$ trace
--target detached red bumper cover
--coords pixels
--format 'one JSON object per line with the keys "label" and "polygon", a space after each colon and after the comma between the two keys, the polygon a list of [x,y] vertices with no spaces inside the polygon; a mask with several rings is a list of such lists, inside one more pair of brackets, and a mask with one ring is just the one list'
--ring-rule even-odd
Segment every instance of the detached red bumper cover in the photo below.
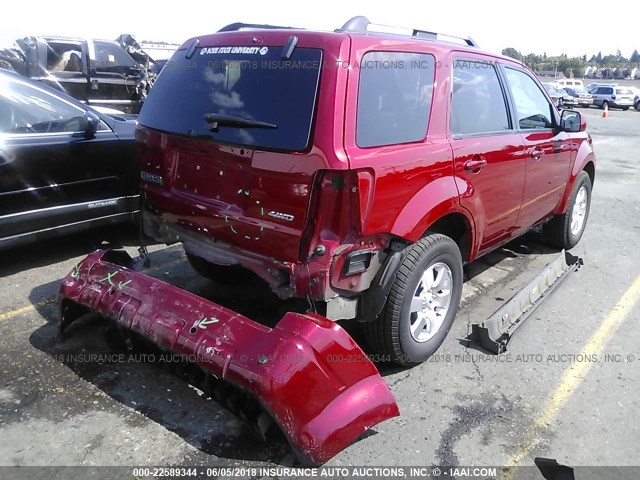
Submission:
{"label": "detached red bumper cover", "polygon": [[271,329],[194,294],[130,269],[132,260],[124,251],[97,251],[86,258],[63,280],[60,291],[61,311],[60,328],[64,329],[77,315],[79,305],[113,320],[121,326],[145,337],[164,349],[194,358],[197,365],[206,371],[250,393],[280,426],[303,464],[321,465],[348,446],[370,427],[399,414],[394,398],[375,367],[349,335],[338,325],[319,315],[288,313]]}

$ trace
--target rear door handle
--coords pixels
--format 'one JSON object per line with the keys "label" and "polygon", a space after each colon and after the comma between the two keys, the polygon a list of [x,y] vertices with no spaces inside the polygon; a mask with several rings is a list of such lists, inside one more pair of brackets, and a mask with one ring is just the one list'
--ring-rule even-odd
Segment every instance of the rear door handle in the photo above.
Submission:
{"label": "rear door handle", "polygon": [[466,162],[465,161],[464,168],[465,170],[470,172],[477,173],[483,168],[487,165],[487,161],[484,159],[477,159],[473,160],[470,160]]}

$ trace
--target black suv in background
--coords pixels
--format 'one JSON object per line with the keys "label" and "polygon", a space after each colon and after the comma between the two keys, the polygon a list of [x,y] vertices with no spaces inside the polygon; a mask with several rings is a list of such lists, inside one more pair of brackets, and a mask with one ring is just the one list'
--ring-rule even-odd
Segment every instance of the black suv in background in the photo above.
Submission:
{"label": "black suv in background", "polygon": [[0,181],[0,249],[26,243],[59,234],[82,230],[99,225],[135,220],[138,210],[138,171],[134,139],[135,121],[103,115],[70,97],[43,84],[0,68]]}

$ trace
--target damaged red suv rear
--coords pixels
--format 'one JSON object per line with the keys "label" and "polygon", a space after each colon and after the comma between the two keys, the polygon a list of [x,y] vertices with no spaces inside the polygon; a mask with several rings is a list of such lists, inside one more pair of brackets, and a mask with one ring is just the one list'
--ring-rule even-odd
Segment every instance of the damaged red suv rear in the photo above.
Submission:
{"label": "damaged red suv rear", "polygon": [[[381,359],[409,366],[424,361],[441,345],[454,320],[462,293],[463,265],[542,223],[548,242],[570,249],[581,239],[587,220],[596,165],[590,138],[580,112],[558,112],[535,75],[515,60],[482,52],[470,39],[446,42],[430,31],[410,30],[403,34],[375,33],[366,18],[356,17],[334,33],[234,23],[217,33],[188,40],[165,67],[143,107],[136,136],[140,155],[144,234],[167,244],[181,242],[195,270],[223,282],[240,280],[245,269],[263,278],[280,298],[308,298],[316,312],[284,318],[271,336],[293,345],[300,334],[316,353],[308,358],[318,373],[307,378],[341,378],[342,384],[376,385],[377,393],[353,390],[349,400],[332,404],[363,410],[339,421],[356,427],[337,444],[343,448],[358,431],[398,412],[378,383],[364,383],[373,366],[364,360],[357,375],[352,365],[340,372],[320,357],[331,343],[346,352],[357,348],[316,314],[332,320],[353,319],[365,323],[370,346]],[[173,319],[137,330],[171,349],[195,350],[200,323]],[[137,316],[105,297],[110,286],[104,283],[86,302],[69,276],[66,297],[95,309],[135,330]],[[231,356],[245,348],[258,355],[252,340],[242,337],[237,317],[212,307],[195,308],[205,319],[215,317],[217,341],[237,341]],[[120,268],[115,297],[164,295],[168,287],[145,281],[142,274]],[[313,451],[311,463],[324,461],[336,452],[335,446],[319,454],[342,427],[333,424],[331,436],[299,430],[288,438],[303,452]],[[245,380],[235,381],[251,391],[265,371],[231,360],[229,365]],[[75,272],[80,279],[111,278],[103,258]],[[201,305],[192,298],[174,293],[176,306]],[[277,380],[290,381],[284,372],[303,370],[289,366]],[[293,330],[282,337],[283,325]],[[188,315],[187,308],[172,317]]]}

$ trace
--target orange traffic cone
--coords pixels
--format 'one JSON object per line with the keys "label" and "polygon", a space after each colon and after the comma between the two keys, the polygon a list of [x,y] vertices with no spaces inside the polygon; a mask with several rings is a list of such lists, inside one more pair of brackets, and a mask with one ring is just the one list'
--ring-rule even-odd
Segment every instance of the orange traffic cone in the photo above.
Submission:
{"label": "orange traffic cone", "polygon": [[606,102],[603,109],[602,118],[607,118],[608,116],[608,105]]}

